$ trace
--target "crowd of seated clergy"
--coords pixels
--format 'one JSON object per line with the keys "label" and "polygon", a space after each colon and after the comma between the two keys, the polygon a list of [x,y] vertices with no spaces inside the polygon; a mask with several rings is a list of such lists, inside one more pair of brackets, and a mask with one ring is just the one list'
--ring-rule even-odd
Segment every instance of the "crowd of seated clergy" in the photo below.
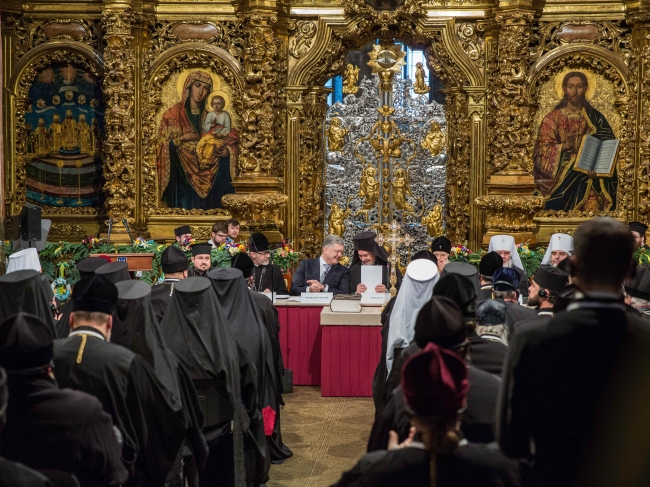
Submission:
{"label": "crowd of seated clergy", "polygon": [[[194,243],[189,226],[175,229],[177,244],[167,247],[160,258],[164,278],[153,286],[131,278],[127,263],[92,256],[75,264],[80,276],[69,301],[60,306],[44,276],[35,248],[11,254],[6,273],[0,279],[0,487],[45,486],[250,487],[264,485],[271,477],[270,465],[290,459],[292,451],[283,443],[280,418],[284,377],[277,309],[263,293],[292,294],[328,292],[335,294],[385,293],[395,283],[398,293],[387,302],[381,314],[382,351],[373,380],[374,421],[365,455],[341,475],[335,486],[553,486],[648,486],[647,393],[650,388],[650,269],[633,261],[633,251],[644,247],[646,226],[636,221],[627,226],[613,218],[596,218],[580,225],[573,236],[554,233],[541,265],[529,280],[511,235],[494,235],[478,267],[449,259],[452,244],[444,235],[434,240],[431,249],[416,253],[403,275],[397,271],[391,284],[390,256],[369,231],[353,237],[354,255],[348,268],[340,263],[345,243],[336,234],[325,237],[320,257],[302,260],[288,290],[265,234],[253,233],[248,240],[248,251],[233,255],[229,268],[212,268],[210,250],[239,236],[239,221],[215,224],[209,243]],[[364,285],[364,266],[380,266],[381,284]]]}

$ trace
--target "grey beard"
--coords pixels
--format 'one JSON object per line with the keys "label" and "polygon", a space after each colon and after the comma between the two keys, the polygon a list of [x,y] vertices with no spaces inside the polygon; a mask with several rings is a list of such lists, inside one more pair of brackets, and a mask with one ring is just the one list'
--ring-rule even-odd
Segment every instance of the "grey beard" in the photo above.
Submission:
{"label": "grey beard", "polygon": [[503,265],[503,267],[510,268],[511,268],[515,265],[513,265],[512,257],[508,262]]}

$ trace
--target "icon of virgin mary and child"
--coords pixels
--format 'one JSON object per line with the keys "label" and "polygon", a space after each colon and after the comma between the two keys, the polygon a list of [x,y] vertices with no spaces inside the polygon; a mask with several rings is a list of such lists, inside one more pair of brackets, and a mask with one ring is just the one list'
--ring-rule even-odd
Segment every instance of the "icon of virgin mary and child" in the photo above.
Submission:
{"label": "icon of virgin mary and child", "polygon": [[213,76],[205,71],[193,71],[187,77],[182,88],[182,100],[170,107],[163,115],[159,129],[157,149],[157,165],[161,200],[170,208],[197,209],[222,208],[221,199],[225,194],[235,193],[232,183],[232,174],[237,162],[239,139],[238,131],[232,127],[230,114],[224,110],[227,100],[225,93],[213,91],[215,83]]}

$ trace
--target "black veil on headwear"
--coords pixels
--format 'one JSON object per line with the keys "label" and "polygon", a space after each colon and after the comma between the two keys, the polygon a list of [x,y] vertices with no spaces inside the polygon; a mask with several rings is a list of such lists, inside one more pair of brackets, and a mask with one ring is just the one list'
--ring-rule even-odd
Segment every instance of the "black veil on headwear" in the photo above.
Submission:
{"label": "black veil on headwear", "polygon": [[153,368],[158,378],[171,394],[170,405],[176,412],[181,409],[181,393],[177,371],[177,360],[173,353],[166,346],[151,304],[151,287],[142,281],[129,280],[118,282],[116,286],[118,290],[118,298],[111,336],[111,342],[122,346],[143,357]]}
{"label": "black veil on headwear", "polygon": [[433,296],[444,296],[449,298],[457,304],[461,309],[465,318],[474,318],[475,314],[477,297],[475,287],[472,281],[466,277],[455,273],[450,273],[445,276],[440,278],[433,289]]}
{"label": "black veil on headwear", "polygon": [[0,322],[2,322],[11,316],[20,312],[26,312],[34,315],[38,317],[51,327],[54,333],[54,321],[48,298],[45,292],[42,279],[40,273],[33,269],[16,271],[0,276]]}
{"label": "black veil on headwear", "polygon": [[266,397],[267,389],[270,379],[269,374],[273,369],[273,358],[270,340],[258,309],[253,301],[241,271],[236,268],[214,268],[207,274],[210,280],[227,318],[235,337],[241,348],[245,350],[253,361],[258,373],[258,389],[260,393],[260,404],[264,407],[270,404],[270,398]]}

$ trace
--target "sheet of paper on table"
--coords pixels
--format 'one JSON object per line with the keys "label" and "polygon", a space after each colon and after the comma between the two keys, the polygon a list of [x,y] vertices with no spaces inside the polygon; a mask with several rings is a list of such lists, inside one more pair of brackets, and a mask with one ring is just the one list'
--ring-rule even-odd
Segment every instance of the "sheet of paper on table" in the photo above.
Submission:
{"label": "sheet of paper on table", "polygon": [[383,266],[375,265],[361,265],[361,283],[365,285],[369,293],[370,292],[375,292],[376,287],[382,283]]}

